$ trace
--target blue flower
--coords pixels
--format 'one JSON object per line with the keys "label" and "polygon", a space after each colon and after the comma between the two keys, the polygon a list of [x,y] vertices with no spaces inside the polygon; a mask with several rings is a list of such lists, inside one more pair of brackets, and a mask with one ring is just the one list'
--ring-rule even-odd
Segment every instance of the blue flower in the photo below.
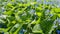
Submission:
{"label": "blue flower", "polygon": [[7,26],[3,24],[0,24],[0,28],[7,28]]}
{"label": "blue flower", "polygon": [[60,34],[60,30],[57,30],[57,34]]}
{"label": "blue flower", "polygon": [[24,34],[23,28],[22,28],[19,33],[20,34]]}
{"label": "blue flower", "polygon": [[4,26],[4,28],[7,28],[7,26]]}

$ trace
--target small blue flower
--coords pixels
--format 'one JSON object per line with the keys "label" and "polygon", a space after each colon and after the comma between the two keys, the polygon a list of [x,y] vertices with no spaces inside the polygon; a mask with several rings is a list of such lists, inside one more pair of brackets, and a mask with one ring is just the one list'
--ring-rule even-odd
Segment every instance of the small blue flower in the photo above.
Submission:
{"label": "small blue flower", "polygon": [[30,14],[34,14],[35,12],[34,8],[33,10],[32,8],[29,12]]}
{"label": "small blue flower", "polygon": [[3,24],[0,24],[0,28],[7,28],[7,26]]}
{"label": "small blue flower", "polygon": [[60,30],[57,30],[57,34],[60,34]]}
{"label": "small blue flower", "polygon": [[58,23],[60,23],[60,18],[57,18]]}
{"label": "small blue flower", "polygon": [[7,26],[4,26],[4,28],[7,28]]}
{"label": "small blue flower", "polygon": [[23,28],[22,28],[19,33],[20,34],[24,34]]}
{"label": "small blue flower", "polygon": [[54,16],[52,15],[54,14],[50,14],[50,17]]}

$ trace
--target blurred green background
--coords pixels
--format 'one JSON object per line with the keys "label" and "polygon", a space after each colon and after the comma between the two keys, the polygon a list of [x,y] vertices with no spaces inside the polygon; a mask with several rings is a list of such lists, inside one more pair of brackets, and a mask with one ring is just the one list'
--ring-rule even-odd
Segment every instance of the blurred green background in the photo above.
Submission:
{"label": "blurred green background", "polygon": [[60,32],[60,1],[58,0],[0,0],[0,34],[59,34]]}

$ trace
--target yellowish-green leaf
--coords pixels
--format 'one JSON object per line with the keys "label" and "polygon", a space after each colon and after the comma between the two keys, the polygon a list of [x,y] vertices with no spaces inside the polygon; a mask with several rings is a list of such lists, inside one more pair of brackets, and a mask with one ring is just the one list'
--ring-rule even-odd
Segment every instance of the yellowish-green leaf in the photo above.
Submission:
{"label": "yellowish-green leaf", "polygon": [[14,12],[10,11],[5,11],[4,14],[9,15],[10,15]]}
{"label": "yellowish-green leaf", "polygon": [[12,6],[12,4],[10,3],[6,4],[9,6]]}
{"label": "yellowish-green leaf", "polygon": [[55,12],[60,12],[60,8],[55,8]]}
{"label": "yellowish-green leaf", "polygon": [[11,22],[14,24],[17,22],[15,20]]}
{"label": "yellowish-green leaf", "polygon": [[60,16],[60,14],[56,14],[58,15],[59,18]]}
{"label": "yellowish-green leaf", "polygon": [[43,14],[41,12],[36,12],[36,13],[39,17]]}

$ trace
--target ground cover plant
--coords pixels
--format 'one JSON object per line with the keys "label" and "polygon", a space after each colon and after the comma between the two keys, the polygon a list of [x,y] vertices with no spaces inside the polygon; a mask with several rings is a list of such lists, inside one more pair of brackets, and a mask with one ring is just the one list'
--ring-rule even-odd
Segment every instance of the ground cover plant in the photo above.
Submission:
{"label": "ground cover plant", "polygon": [[0,0],[0,34],[59,34],[60,32],[60,3],[59,5],[60,1],[58,0]]}

